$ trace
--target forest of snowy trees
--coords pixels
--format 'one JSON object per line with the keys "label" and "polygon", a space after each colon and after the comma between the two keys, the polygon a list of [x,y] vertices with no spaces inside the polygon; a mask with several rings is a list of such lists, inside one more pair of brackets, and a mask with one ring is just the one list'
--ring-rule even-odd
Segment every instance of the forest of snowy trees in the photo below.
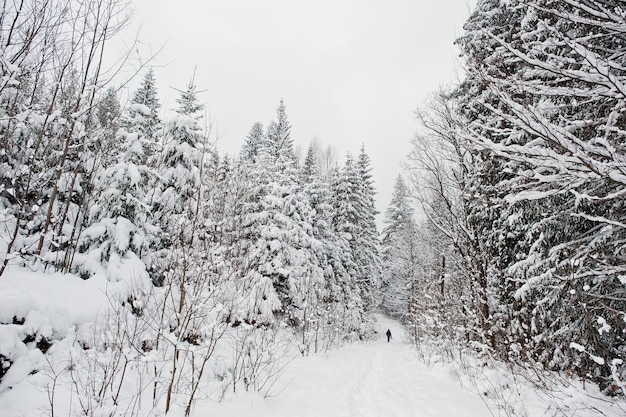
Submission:
{"label": "forest of snowy trees", "polygon": [[[364,148],[339,163],[315,141],[301,157],[295,150],[286,104],[280,99],[274,121],[253,124],[238,155],[220,154],[193,77],[179,95],[172,115],[161,112],[154,70],[141,66],[137,72],[143,81],[125,102],[115,66],[107,68],[103,57],[110,41],[128,22],[123,3],[113,0],[27,0],[3,5],[0,20],[0,280],[13,269],[74,275],[85,281],[103,279],[118,290],[109,295],[110,309],[85,331],[77,331],[67,349],[70,364],[57,373],[49,360],[47,393],[54,414],[54,392],[64,379],[70,386],[83,415],[94,415],[96,409],[126,407],[134,416],[142,406],[167,413],[175,403],[189,413],[208,380],[220,380],[224,391],[253,390],[267,394],[279,370],[284,339],[294,340],[303,356],[371,336],[371,314],[379,309],[406,325],[416,344],[439,342],[538,370],[559,371],[598,383],[608,396],[626,392],[626,22],[626,5],[618,0],[480,0],[457,41],[466,73],[461,83],[436,93],[428,106],[416,112],[419,126],[404,176],[398,176],[379,236],[371,160]],[[20,363],[22,355],[43,355],[63,337],[56,329],[29,323],[30,317],[0,317],[0,394],[21,377],[42,371],[44,360],[30,360],[42,368]],[[227,345],[229,366],[216,364]]]}
{"label": "forest of snowy trees", "polygon": [[[124,25],[122,3],[104,0],[96,2],[28,1],[3,7],[0,101],[1,137],[0,173],[1,277],[10,267],[75,274],[85,280],[104,275],[110,283],[125,283],[124,291],[111,298],[111,313],[95,324],[94,331],[74,341],[84,351],[76,356],[72,377],[86,413],[118,402],[120,395],[128,397],[130,367],[146,378],[134,396],[150,390],[154,406],[167,412],[174,401],[186,404],[187,414],[202,387],[209,364],[224,338],[235,351],[232,365],[220,378],[230,381],[229,389],[264,390],[274,371],[281,341],[277,334],[286,325],[303,355],[367,337],[371,330],[369,314],[376,306],[380,266],[370,159],[363,149],[340,166],[320,145],[312,143],[302,161],[296,155],[285,104],[280,100],[275,119],[266,126],[254,123],[238,156],[220,155],[193,80],[180,93],[174,113],[162,120],[154,72],[147,69],[140,86],[123,106],[104,66],[103,53],[111,36]],[[55,341],[54,336],[35,331],[17,345],[36,347],[44,353]],[[0,380],[16,370],[15,344],[1,352]],[[6,325],[20,324],[26,318],[15,316]]]}
{"label": "forest of snowy trees", "polygon": [[[549,370],[557,370],[598,382],[606,394],[621,394],[626,386],[626,152],[626,5],[620,1],[480,0],[457,40],[466,73],[462,83],[434,95],[430,105],[416,113],[421,127],[408,162],[410,185],[398,179],[382,236],[385,279],[392,314],[408,323],[418,344],[434,337],[454,341],[502,360]],[[416,224],[411,199],[417,201],[422,220]]]}

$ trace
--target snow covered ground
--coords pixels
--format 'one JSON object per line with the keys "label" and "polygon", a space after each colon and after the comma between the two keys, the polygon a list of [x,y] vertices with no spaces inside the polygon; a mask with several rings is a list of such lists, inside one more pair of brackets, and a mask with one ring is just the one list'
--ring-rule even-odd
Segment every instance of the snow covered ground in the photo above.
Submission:
{"label": "snow covered ground", "polygon": [[[480,397],[461,387],[448,368],[431,369],[419,361],[399,324],[379,316],[377,326],[379,340],[355,343],[327,353],[305,357],[295,356],[275,386],[275,397],[263,398],[257,394],[240,392],[222,402],[216,402],[213,394],[210,400],[198,401],[192,412],[193,416],[307,417],[334,416],[358,417],[461,416],[469,417],[491,415]],[[104,294],[119,291],[104,280],[96,279],[85,281],[70,275],[48,275],[18,271],[0,280],[0,318],[3,323],[11,323],[13,316],[26,318],[24,325],[3,325],[3,352],[19,358],[4,379],[0,392],[0,417],[31,416],[49,415],[46,395],[42,387],[46,386],[44,374],[28,377],[32,369],[46,367],[44,355],[37,349],[26,350],[26,345],[20,342],[28,332],[63,341],[55,346],[57,350],[68,349],[73,338],[74,326],[93,321],[109,300]],[[392,330],[393,338],[388,344],[384,335],[388,328]],[[57,403],[57,409],[67,409],[67,404]],[[183,414],[181,408],[169,415]]]}
{"label": "snow covered ground", "polygon": [[[492,415],[480,397],[461,387],[446,368],[430,369],[418,360],[414,351],[405,340],[404,331],[395,322],[381,318],[377,324],[381,340],[354,344],[328,354],[295,359],[281,378],[284,385],[279,395],[273,398],[263,399],[253,395],[243,396],[218,404],[206,402],[197,404],[194,416],[210,415],[248,417],[282,416],[297,417],[419,417],[488,416]],[[384,335],[388,327],[392,330],[393,339],[388,344]]]}
{"label": "snow covered ground", "polygon": [[[571,417],[626,416],[626,402],[622,399],[611,399],[601,394],[594,384],[587,385],[547,373],[541,376],[552,389],[539,389],[531,381],[534,377],[514,372],[502,363],[485,366],[483,361],[467,356],[460,362],[443,361],[436,348],[427,352],[422,351],[428,358],[429,365],[425,364],[406,337],[404,330],[399,324],[383,317],[378,317],[377,329],[381,339],[368,342],[356,343],[323,355],[296,358],[285,371],[281,379],[278,395],[272,398],[261,398],[255,394],[245,395],[240,394],[221,403],[199,402],[192,413],[194,417],[210,415],[232,417],[432,417],[440,416],[453,417],[495,416],[500,417]],[[389,327],[394,338],[387,344],[384,334]]]}
{"label": "snow covered ground", "polygon": [[[221,383],[216,380],[210,384],[213,389],[203,393],[192,409],[191,417],[217,416],[250,417],[353,417],[516,416],[525,417],[568,416],[585,417],[626,415],[626,403],[623,398],[606,398],[595,386],[550,373],[532,374],[526,369],[514,369],[507,365],[466,355],[447,355],[455,359],[442,360],[442,346],[422,347],[418,353],[409,341],[400,324],[379,316],[377,323],[378,340],[348,344],[340,349],[302,358],[293,345],[291,360],[270,391],[273,397],[265,398],[256,393],[247,393],[240,387],[236,394],[227,394],[223,401],[219,402]],[[97,318],[109,303],[111,294],[124,294],[123,283],[111,283],[101,277],[85,281],[70,275],[48,275],[17,270],[5,275],[0,282],[0,352],[14,362],[0,384],[0,417],[19,417],[50,416],[49,393],[56,392],[55,415],[73,416],[80,412],[66,382],[51,392],[52,376],[63,374],[66,380],[68,357],[77,334]],[[46,354],[34,347],[43,338],[54,342]],[[183,408],[176,408],[166,417],[183,417]],[[384,335],[389,327],[394,338],[388,344]],[[151,415],[162,416],[162,412],[148,411]],[[537,377],[545,388],[537,389]],[[220,372],[217,368],[212,370],[211,376]],[[114,416],[125,415],[121,409]]]}
{"label": "snow covered ground", "polygon": [[[462,388],[449,369],[432,370],[419,362],[400,325],[379,316],[377,326],[379,340],[349,344],[344,348],[306,357],[299,356],[294,345],[293,358],[272,390],[274,397],[264,398],[255,393],[247,393],[241,389],[221,402],[215,401],[219,394],[209,393],[196,403],[191,415],[197,417],[209,415],[247,417],[313,416],[360,417],[380,416],[391,417],[418,416],[484,416],[490,414],[480,397]],[[101,276],[85,281],[71,275],[33,273],[18,269],[4,275],[0,281],[0,346],[4,354],[14,362],[0,385],[0,417],[33,416],[49,416],[50,370],[32,373],[36,369],[46,369],[59,361],[62,372],[77,331],[95,320],[109,303],[111,294],[123,293],[123,283],[110,283]],[[75,415],[71,410],[72,396],[67,386],[57,387],[56,414]],[[33,346],[41,336],[55,341],[47,356]],[[167,414],[174,417],[183,416],[183,408],[179,408]],[[388,344],[384,333],[390,328],[394,338]],[[26,342],[28,334],[37,334],[37,340]],[[14,323],[15,318],[24,318],[23,323]]]}

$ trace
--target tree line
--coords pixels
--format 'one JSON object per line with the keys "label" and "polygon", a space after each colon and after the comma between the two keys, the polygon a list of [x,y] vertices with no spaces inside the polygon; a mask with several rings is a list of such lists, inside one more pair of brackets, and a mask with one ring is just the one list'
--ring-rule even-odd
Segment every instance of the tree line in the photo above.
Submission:
{"label": "tree line", "polygon": [[[466,74],[460,83],[435,94],[429,105],[416,113],[420,127],[408,163],[409,186],[399,178],[386,218],[383,245],[385,271],[383,285],[393,306],[392,313],[408,323],[417,342],[440,338],[454,341],[507,362],[560,371],[598,382],[608,395],[625,391],[626,373],[626,268],[626,9],[622,1],[480,0],[464,26],[464,33],[457,40]],[[417,217],[412,217],[415,201]]]}

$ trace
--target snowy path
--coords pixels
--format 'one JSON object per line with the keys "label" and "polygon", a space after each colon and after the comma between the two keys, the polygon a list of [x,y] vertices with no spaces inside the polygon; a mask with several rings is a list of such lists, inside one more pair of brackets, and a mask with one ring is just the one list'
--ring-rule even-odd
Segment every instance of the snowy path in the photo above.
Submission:
{"label": "snowy path", "polygon": [[[266,400],[235,401],[212,410],[216,415],[236,416],[343,417],[417,417],[491,416],[490,412],[479,397],[463,389],[451,375],[431,370],[420,363],[409,345],[405,343],[402,331],[395,323],[382,320],[380,324],[380,335],[390,327],[395,339],[388,343],[384,340],[355,345],[330,353],[325,357],[311,357],[294,361],[284,376],[286,381],[291,381],[278,397]],[[197,415],[203,415],[199,407]]]}

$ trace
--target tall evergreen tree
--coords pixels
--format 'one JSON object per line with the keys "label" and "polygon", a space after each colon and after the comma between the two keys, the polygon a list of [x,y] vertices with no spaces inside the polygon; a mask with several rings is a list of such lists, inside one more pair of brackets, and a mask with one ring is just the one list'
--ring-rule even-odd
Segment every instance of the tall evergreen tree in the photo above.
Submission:
{"label": "tall evergreen tree", "polygon": [[[103,142],[119,142],[121,145],[113,149],[111,143],[104,143],[109,148],[106,152],[112,160],[97,177],[95,182],[98,190],[98,198],[91,209],[89,220],[90,226],[82,233],[79,243],[79,253],[74,260],[73,269],[85,274],[96,272],[98,263],[104,265],[110,278],[114,280],[120,279],[124,274],[124,268],[135,268],[138,275],[153,269],[150,243],[157,234],[158,226],[152,223],[151,208],[153,188],[156,182],[157,174],[154,167],[148,165],[149,158],[154,155],[158,145],[157,133],[160,128],[160,120],[157,113],[159,106],[153,72],[149,70],[140,86],[135,92],[121,117],[115,116],[115,109],[120,106],[107,97],[100,106],[99,117],[104,127],[110,125],[114,126],[115,140],[104,135]],[[128,265],[135,261],[134,267]]]}
{"label": "tall evergreen tree", "polygon": [[[310,224],[311,208],[297,181],[296,163],[285,106],[281,99],[277,112],[277,119],[269,124],[265,140],[259,138],[259,124],[254,126],[242,151],[242,165],[250,188],[241,212],[243,231],[240,256],[244,259],[245,282],[249,282],[262,293],[265,306],[263,310],[266,317],[268,312],[280,313],[284,319],[298,325],[303,324],[303,310],[309,287],[323,278],[313,249],[315,245]],[[271,289],[266,285],[271,281]],[[247,151],[255,149],[253,153]]]}
{"label": "tall evergreen tree", "polygon": [[[180,96],[177,100],[179,106],[176,110],[176,115],[165,125],[162,152],[154,155],[149,162],[151,166],[159,166],[159,181],[155,187],[153,215],[154,221],[162,229],[159,238],[154,242],[155,252],[160,259],[161,271],[165,270],[172,257],[178,258],[176,251],[183,248],[192,249],[199,232],[198,227],[201,222],[199,216],[202,191],[202,172],[208,158],[207,139],[201,126],[202,112],[203,108],[196,96],[196,87],[193,77],[185,90],[180,92]],[[162,279],[155,276],[155,283]]]}
{"label": "tall evergreen tree", "polygon": [[398,176],[395,183],[391,201],[385,213],[385,227],[382,233],[381,243],[382,251],[381,306],[388,314],[402,321],[406,321],[406,315],[409,309],[409,291],[416,277],[418,260],[416,226],[413,216],[414,211],[409,200],[409,194],[402,176]]}
{"label": "tall evergreen tree", "polygon": [[289,320],[293,320],[299,325],[306,326],[308,304],[316,304],[316,292],[323,280],[323,274],[320,268],[316,250],[317,243],[314,239],[310,222],[312,211],[310,204],[298,181],[297,162],[290,133],[291,127],[287,117],[284,101],[281,99],[276,111],[277,119],[268,125],[267,138],[268,148],[262,163],[269,179],[268,194],[263,198],[269,216],[267,223],[261,227],[261,235],[270,245],[270,267],[267,271],[271,277],[274,286]]}
{"label": "tall evergreen tree", "polygon": [[378,303],[380,280],[380,266],[378,234],[376,228],[375,218],[376,212],[374,205],[374,192],[369,163],[369,158],[362,149],[359,159],[356,163],[352,156],[348,155],[341,174],[334,180],[333,191],[335,198],[334,205],[336,209],[333,219],[333,226],[338,233],[348,240],[350,249],[356,268],[356,277],[366,309],[373,309]]}
{"label": "tall evergreen tree", "polygon": [[355,261],[358,266],[365,291],[364,295],[371,309],[379,304],[379,294],[381,270],[378,234],[376,222],[376,216],[378,212],[375,206],[375,197],[376,193],[372,177],[371,160],[362,146],[357,162],[357,168],[361,198],[359,199],[360,205],[359,233],[357,239],[357,243],[355,255]]}
{"label": "tall evergreen tree", "polygon": [[[160,104],[158,98],[158,94],[154,72],[151,68],[145,75],[140,86],[134,93],[129,104],[126,109],[125,116],[122,120],[122,126],[128,131],[132,133],[137,133],[142,137],[149,141],[155,142],[162,128],[162,123],[159,114]],[[146,154],[147,158],[151,154]]]}
{"label": "tall evergreen tree", "polygon": [[267,130],[267,137],[269,144],[270,161],[276,164],[276,168],[283,173],[285,177],[295,180],[296,176],[294,169],[297,162],[295,157],[293,141],[290,134],[291,126],[286,113],[286,107],[282,98],[276,111],[277,119],[269,124]]}
{"label": "tall evergreen tree", "polygon": [[363,327],[364,319],[364,305],[359,288],[356,284],[356,268],[346,239],[335,232],[332,225],[333,211],[330,184],[322,179],[318,164],[319,157],[316,153],[314,146],[310,146],[302,167],[300,181],[303,185],[303,191],[312,208],[310,221],[312,229],[312,234],[317,243],[315,248],[316,258],[323,273],[324,281],[319,283],[316,289],[319,298],[316,313],[315,327],[316,347],[323,343],[326,347],[335,345],[341,342],[346,335],[355,332],[362,335],[366,331]]}
{"label": "tall evergreen tree", "polygon": [[267,138],[264,131],[263,126],[260,122],[256,122],[250,130],[243,145],[239,156],[244,160],[254,164],[255,163],[259,162],[260,154],[265,146],[265,142]]}

